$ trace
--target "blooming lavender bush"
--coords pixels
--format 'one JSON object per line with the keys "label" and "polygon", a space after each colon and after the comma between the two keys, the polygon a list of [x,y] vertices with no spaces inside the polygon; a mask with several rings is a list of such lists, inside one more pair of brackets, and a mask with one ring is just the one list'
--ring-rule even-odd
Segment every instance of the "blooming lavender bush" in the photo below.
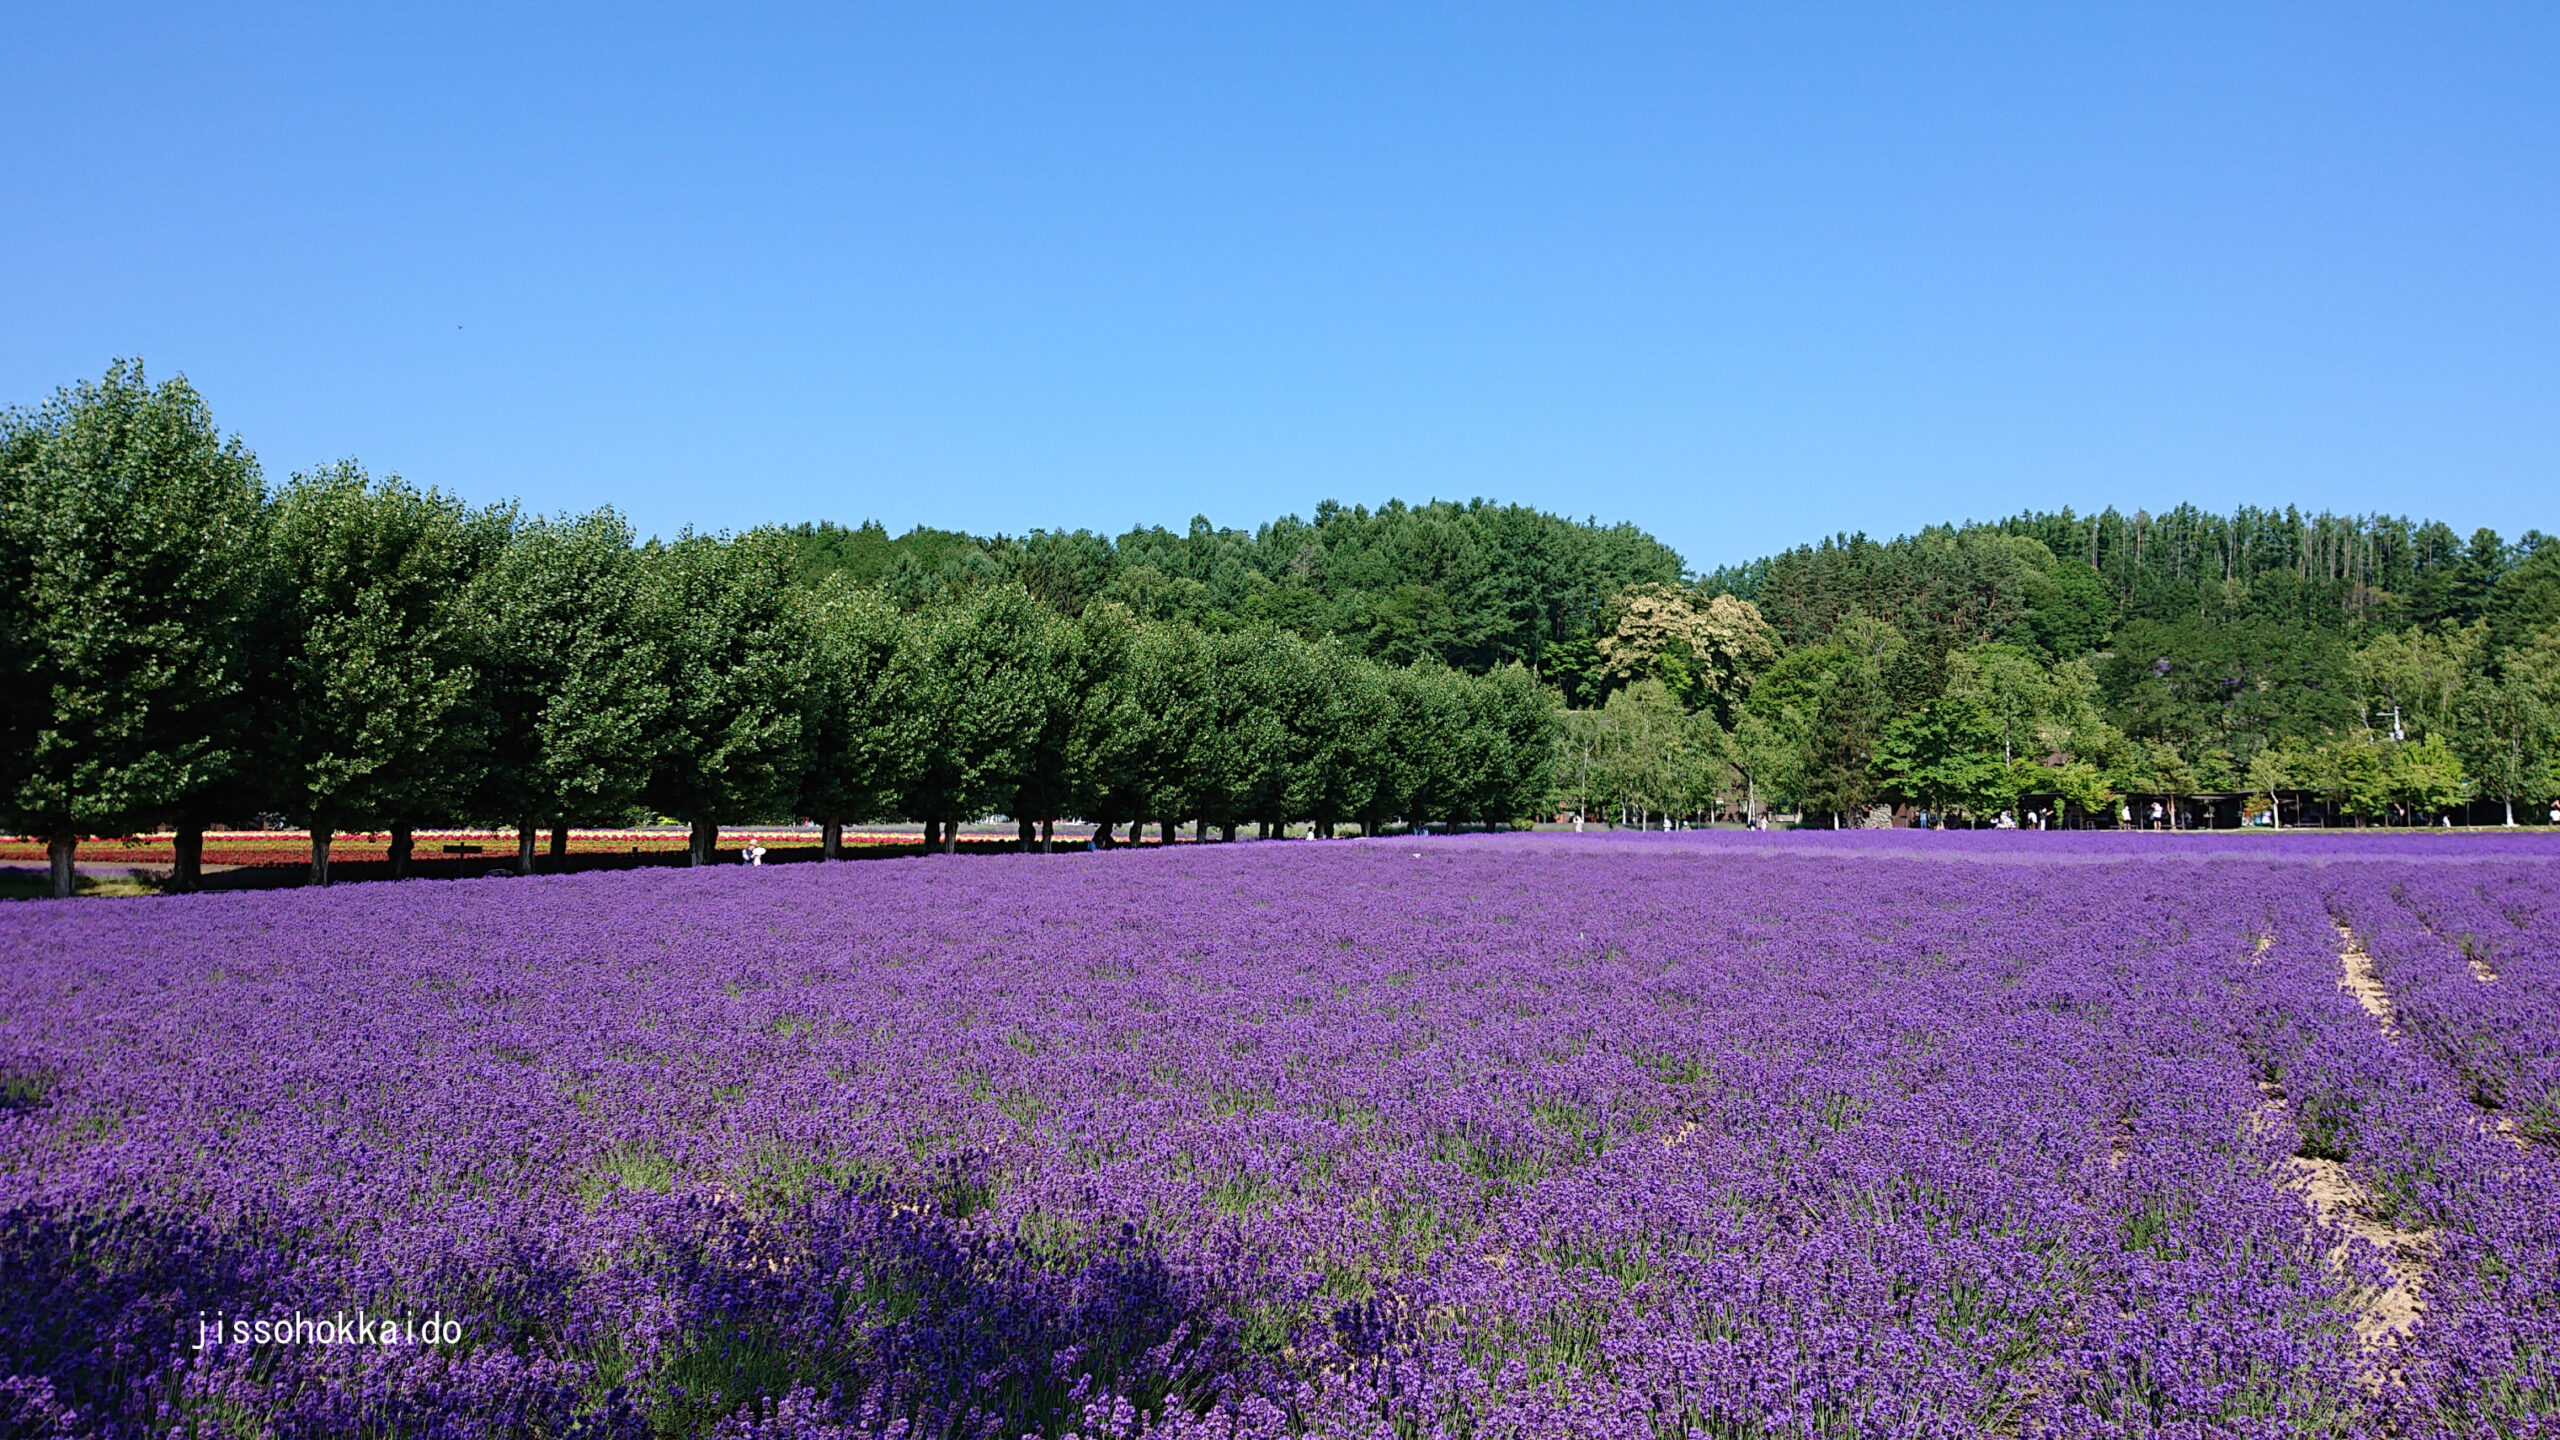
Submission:
{"label": "blooming lavender bush", "polygon": [[[679,872],[11,907],[0,931],[0,1433],[146,1435],[1286,1435],[2532,1434],[2560,1405],[2560,1189],[2548,1129],[2497,1123],[2548,1101],[2560,848],[2494,837],[1890,834],[1509,837]],[[357,1314],[455,1321],[439,1339],[242,1336],[240,1322]],[[2342,927],[2369,951],[2390,1005],[2377,1017],[2341,986]]]}

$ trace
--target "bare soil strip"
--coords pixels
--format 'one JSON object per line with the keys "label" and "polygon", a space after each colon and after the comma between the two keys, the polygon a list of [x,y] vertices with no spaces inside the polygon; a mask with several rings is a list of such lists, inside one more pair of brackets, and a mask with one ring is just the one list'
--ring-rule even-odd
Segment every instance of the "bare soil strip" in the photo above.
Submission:
{"label": "bare soil strip", "polygon": [[2380,980],[2366,945],[2347,923],[2332,918],[2342,946],[2341,956],[2344,972],[2341,983],[2382,1026],[2386,1033],[2396,1036],[2398,1032],[2395,1015],[2388,992]]}
{"label": "bare soil strip", "polygon": [[[2388,1370],[2381,1356],[2416,1325],[2423,1314],[2426,1265],[2434,1250],[2434,1232],[2400,1230],[2371,1215],[2367,1195],[2339,1161],[2296,1155],[2290,1159],[2282,1186],[2299,1196],[2317,1217],[2350,1237],[2329,1252],[2330,1265],[2341,1275],[2347,1274],[2355,1244],[2372,1247],[2391,1279],[2383,1286],[2352,1285],[2353,1329],[2367,1361],[2366,1380],[2380,1386]],[[2333,919],[2341,944],[2342,984],[2390,1037],[2399,1035],[2395,1013],[2366,946],[2349,925]],[[2289,1121],[2288,1102],[2262,1084],[2269,1095],[2260,1110],[2266,1124]]]}
{"label": "bare soil strip", "polygon": [[[2363,1208],[2367,1197],[2338,1161],[2295,1156],[2289,1163],[2293,1174],[2290,1185],[2319,1217],[2378,1251],[2393,1280],[2379,1289],[2360,1288],[2355,1298],[2354,1332],[2367,1352],[2394,1342],[2416,1325],[2424,1309],[2425,1264],[2435,1248],[2433,1231],[2402,1231],[2370,1216]],[[2351,1241],[2331,1251],[2331,1264],[2344,1273]]]}

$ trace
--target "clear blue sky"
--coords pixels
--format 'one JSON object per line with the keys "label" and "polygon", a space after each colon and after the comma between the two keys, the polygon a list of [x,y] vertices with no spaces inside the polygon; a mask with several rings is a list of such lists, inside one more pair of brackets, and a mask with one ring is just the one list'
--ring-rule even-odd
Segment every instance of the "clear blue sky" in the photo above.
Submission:
{"label": "clear blue sky", "polygon": [[646,531],[822,518],[991,530],[1258,522],[1320,501],[1488,497],[1644,524],[1702,568],[1843,528],[1885,534],[2024,506],[2304,504],[2560,531],[2560,6],[2497,6],[1317,6],[474,9],[17,4],[0,100],[0,402],[28,403],[124,354],[191,377],[276,476],[343,455],[475,498],[626,510]]}

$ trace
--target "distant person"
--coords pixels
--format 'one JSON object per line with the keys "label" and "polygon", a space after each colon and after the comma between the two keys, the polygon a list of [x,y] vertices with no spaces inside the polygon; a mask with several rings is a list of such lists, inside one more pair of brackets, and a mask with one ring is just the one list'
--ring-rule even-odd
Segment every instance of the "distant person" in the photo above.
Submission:
{"label": "distant person", "polygon": [[742,851],[742,863],[751,866],[761,866],[766,852],[765,847],[759,842],[751,840]]}

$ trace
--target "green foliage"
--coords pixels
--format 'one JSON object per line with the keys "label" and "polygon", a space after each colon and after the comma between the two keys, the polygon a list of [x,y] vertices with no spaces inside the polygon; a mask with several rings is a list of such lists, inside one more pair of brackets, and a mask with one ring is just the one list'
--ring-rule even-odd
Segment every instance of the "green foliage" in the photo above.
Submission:
{"label": "green foliage", "polygon": [[[1289,750],[1299,761],[1301,812],[1327,832],[1338,822],[1368,815],[1373,831],[1388,817],[1400,815],[1410,823],[1428,821],[1448,788],[1436,766],[1446,763],[1445,732],[1433,733],[1449,716],[1439,688],[1398,684],[1411,677],[1387,670],[1329,638],[1306,647],[1286,677],[1296,698],[1282,700],[1290,735]],[[1397,731],[1399,719],[1426,728],[1408,736]]]}
{"label": "green foliage", "polygon": [[1880,798],[1983,818],[2033,792],[2102,815],[2117,793],[2310,792],[2361,818],[2423,820],[2473,796],[2534,805],[2560,784],[2560,542],[2390,519],[2263,511],[2028,515],[1880,541],[1850,534],[1697,579],[1643,532],[1482,502],[1321,508],[1243,532],[1210,526],[996,536],[821,525],[640,545],[614,513],[525,521],[339,464],[265,494],[254,461],[186,386],[122,365],[0,425],[0,819],[56,839],[54,886],[68,889],[74,837],[280,809],[323,830],[459,818],[607,822],[640,805],[694,821],[700,858],[717,824],[788,817],[1042,820],[1387,827],[1509,822],[1556,804],[1649,817],[1783,803],[1846,822]]}
{"label": "green foliage", "polygon": [[1895,718],[1884,729],[1876,750],[1876,764],[1890,793],[1933,811],[1961,810],[1979,819],[1995,815],[2013,802],[2021,783],[2004,753],[2002,728],[1985,699],[1970,695],[1948,695]]}
{"label": "green foliage", "polygon": [[1832,817],[1834,825],[1851,821],[1877,796],[1876,753],[1887,714],[1885,693],[1872,665],[1854,660],[1835,669],[1817,697],[1802,772],[1800,799],[1809,810]]}
{"label": "green foliage", "polygon": [[783,532],[751,531],[732,540],[686,533],[671,544],[649,546],[643,553],[650,627],[655,635],[659,685],[667,698],[655,760],[641,798],[656,811],[707,826],[788,816],[796,802],[805,759],[813,648],[791,586],[795,554]]}
{"label": "green foliage", "polygon": [[518,526],[469,586],[468,609],[487,725],[487,757],[475,809],[486,817],[506,822],[618,823],[637,806],[670,697],[650,613],[650,591],[630,526],[607,509],[587,516],[540,519]]}
{"label": "green foliage", "polygon": [[2396,737],[2417,738],[2443,731],[2451,724],[2465,686],[2481,671],[2490,631],[2486,621],[2476,621],[2465,627],[2447,621],[2433,630],[2413,625],[2404,631],[2385,631],[2374,636],[2352,653],[2347,669],[2362,691],[2361,711],[2369,724],[2392,727]]}
{"label": "green foliage", "polygon": [[1215,765],[1195,727],[1205,701],[1211,664],[1209,639],[1189,626],[1141,626],[1125,608],[1111,602],[1088,609],[1073,636],[1082,673],[1070,698],[1060,804],[1101,824],[1164,818],[1180,807],[1180,798]]}
{"label": "green foliage", "polygon": [[64,389],[38,411],[0,414],[0,742],[0,826],[59,838],[129,832],[167,819],[242,770],[248,671],[240,624],[258,574],[262,489],[256,464],[238,440],[220,436],[202,399],[180,378],[152,387],[139,364],[117,363],[101,380]]}
{"label": "green foliage", "polygon": [[839,823],[894,815],[896,799],[914,779],[927,715],[919,700],[914,623],[877,591],[856,586],[841,574],[824,575],[802,593],[800,626],[811,642],[805,764],[797,797],[800,813]]}
{"label": "green foliage", "polygon": [[2503,802],[2511,816],[2514,805],[2560,793],[2560,629],[2560,627],[2556,625],[2539,632],[2505,654],[2500,675],[2472,678],[2458,697],[2451,731],[2457,752],[2485,795]]}
{"label": "green foliage", "polygon": [[1720,722],[1728,721],[1759,675],[1780,656],[1782,645],[1755,605],[1728,594],[1699,595],[1674,585],[1649,585],[1631,590],[1613,608],[1618,614],[1612,629],[1595,643],[1604,682],[1624,683],[1646,678],[1660,679],[1688,708],[1712,710]]}
{"label": "green foliage", "polygon": [[923,717],[899,809],[909,816],[949,822],[972,819],[1013,803],[1042,737],[1049,712],[1064,698],[1057,654],[1065,639],[1061,622],[1017,587],[993,584],[919,614],[914,623],[913,695]]}
{"label": "green foliage", "polygon": [[1081,531],[986,539],[920,529],[892,540],[881,527],[804,526],[794,533],[804,574],[842,572],[858,583],[882,587],[909,609],[988,583],[1010,582],[1060,614],[1076,617],[1097,600],[1116,603],[1142,622],[1186,622],[1214,632],[1280,628],[1308,638],[1334,637],[1353,653],[1400,666],[1427,657],[1479,674],[1511,661],[1540,667],[1549,646],[1596,635],[1611,599],[1634,585],[1678,581],[1680,557],[1633,527],[1578,523],[1522,507],[1473,502],[1347,508],[1327,501],[1310,521],[1291,516],[1250,531],[1216,529],[1201,517],[1180,534],[1152,526],[1110,540]]}
{"label": "green foliage", "polygon": [[2468,799],[2471,789],[2460,760],[2441,734],[2430,734],[2421,742],[2393,746],[2389,771],[2389,795],[2413,818],[2423,821]]}
{"label": "green foliage", "polygon": [[507,517],[501,512],[472,512],[452,497],[411,487],[394,475],[372,480],[352,461],[295,477],[276,498],[269,529],[265,600],[254,637],[268,670],[261,687],[264,772],[276,807],[321,831],[368,827],[462,812],[481,780],[488,736],[464,602],[469,586],[505,543]]}
{"label": "green foliage", "polygon": [[2213,624],[2198,620],[2167,622],[2139,620],[2127,624],[2116,640],[2116,652],[2097,669],[2100,689],[2113,722],[2133,739],[2165,741],[2190,754],[2218,746],[2242,755],[2285,738],[2310,740],[2341,731],[2359,721],[2359,707],[2345,645],[2331,632],[2258,620]]}
{"label": "green foliage", "polygon": [[[2082,611],[2086,588],[2049,578],[2055,557],[2038,542],[1984,527],[1959,530],[1941,527],[1885,544],[1860,535],[1843,536],[1783,553],[1749,576],[1729,571],[1710,579],[1715,585],[1740,586],[1788,645],[1823,644],[1857,617],[1883,622],[1935,653],[1982,643],[2035,643],[2041,632],[2071,644],[2089,627]],[[2061,607],[2039,630],[2029,609],[2031,594]]]}
{"label": "green foliage", "polygon": [[2389,629],[2477,619],[2521,552],[2529,554],[2541,536],[2509,548],[2493,531],[2477,531],[2467,544],[2446,525],[2382,516],[2355,517],[2244,507],[2225,517],[2184,505],[2162,514],[2025,514],[2000,523],[2003,532],[2039,539],[2054,555],[2076,558],[2101,576],[2118,617],[2162,620],[2193,616],[2315,627]]}
{"label": "green foliage", "polygon": [[1720,759],[1713,720],[1692,716],[1664,681],[1650,679],[1613,694],[1600,713],[1602,750],[1608,794],[1623,809],[1631,809],[1639,823],[1649,815],[1692,813],[1714,794],[1712,769]]}
{"label": "green foliage", "polygon": [[2503,651],[2527,647],[2535,636],[2560,625],[2560,542],[2536,535],[2530,536],[2517,563],[2497,577],[2482,612],[2493,630],[2492,650]]}

